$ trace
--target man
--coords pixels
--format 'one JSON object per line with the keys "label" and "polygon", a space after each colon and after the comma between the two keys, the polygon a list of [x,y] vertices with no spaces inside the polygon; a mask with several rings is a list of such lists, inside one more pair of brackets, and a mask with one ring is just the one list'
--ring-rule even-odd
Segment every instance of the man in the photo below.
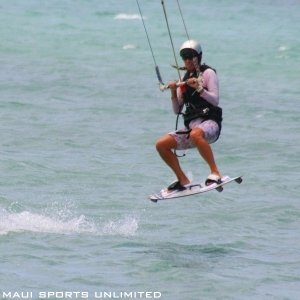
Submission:
{"label": "man", "polygon": [[216,164],[210,144],[216,141],[220,135],[222,118],[222,109],[218,107],[219,101],[219,87],[217,75],[215,70],[205,64],[201,65],[202,53],[201,45],[196,40],[189,40],[184,42],[180,49],[180,55],[184,61],[186,72],[182,81],[178,83],[171,81],[168,85],[171,91],[171,98],[174,112],[179,114],[185,104],[186,109],[184,114],[184,123],[186,128],[182,131],[170,132],[159,139],[156,144],[156,148],[165,163],[173,170],[178,180],[174,182],[168,187],[168,190],[184,190],[186,185],[190,183],[189,179],[181,169],[178,158],[172,150],[181,150],[196,147],[201,155],[209,166],[211,172],[206,181],[206,186],[215,183],[220,183],[221,179],[221,175]]}

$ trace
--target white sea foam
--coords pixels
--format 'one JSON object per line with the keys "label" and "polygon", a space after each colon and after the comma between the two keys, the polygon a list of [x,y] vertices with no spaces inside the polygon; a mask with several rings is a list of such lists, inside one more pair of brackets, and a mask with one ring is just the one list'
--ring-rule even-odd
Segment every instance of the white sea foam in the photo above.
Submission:
{"label": "white sea foam", "polygon": [[114,235],[131,236],[135,235],[138,229],[138,219],[135,217],[127,217],[125,218],[120,220],[114,221],[110,221],[105,224],[104,225],[102,231],[104,235]]}
{"label": "white sea foam", "polygon": [[49,214],[39,213],[33,213],[29,211],[15,212],[10,212],[4,209],[0,209],[0,235],[5,235],[11,232],[31,232],[44,233],[67,234],[65,235],[74,234],[81,234],[112,235],[131,236],[135,234],[138,228],[138,222],[137,218],[131,217],[126,217],[122,219],[113,221],[107,221],[103,224],[97,224],[93,220],[89,220],[86,216],[82,215],[69,217],[71,216],[69,211],[62,210],[56,213],[56,216],[53,216],[53,213]]}
{"label": "white sea foam", "polygon": [[114,19],[121,20],[134,20],[141,19],[141,16],[137,14],[127,14],[121,13],[123,14],[117,14],[114,18]]}
{"label": "white sea foam", "polygon": [[278,49],[279,52],[283,52],[288,50],[288,47],[284,46],[280,46]]}
{"label": "white sea foam", "polygon": [[66,220],[55,218],[41,214],[25,211],[18,213],[10,213],[2,209],[0,220],[0,235],[4,235],[10,232],[19,232],[28,231],[33,232],[48,233],[67,234],[88,232],[92,233],[96,232],[96,227],[94,223],[87,220],[84,215]]}
{"label": "white sea foam", "polygon": [[124,50],[135,49],[136,47],[136,46],[132,44],[129,44],[125,45],[121,48]]}

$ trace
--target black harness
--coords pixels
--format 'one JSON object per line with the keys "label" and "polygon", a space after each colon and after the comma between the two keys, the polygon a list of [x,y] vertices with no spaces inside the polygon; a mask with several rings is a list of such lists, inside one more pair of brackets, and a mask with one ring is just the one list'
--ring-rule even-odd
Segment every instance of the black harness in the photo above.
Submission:
{"label": "black harness", "polygon": [[[186,89],[183,94],[183,98],[186,109],[183,115],[184,121],[184,125],[188,128],[191,121],[198,118],[202,118],[204,120],[213,120],[218,123],[219,129],[219,135],[220,135],[222,124],[222,108],[211,104],[206,100],[193,88],[187,85],[186,84]],[[183,76],[183,81],[185,81],[189,78],[193,77],[197,77],[196,71],[191,73],[187,71],[184,77]],[[216,71],[207,65],[204,64],[200,66],[200,71],[203,73],[205,70],[210,68],[216,72]]]}

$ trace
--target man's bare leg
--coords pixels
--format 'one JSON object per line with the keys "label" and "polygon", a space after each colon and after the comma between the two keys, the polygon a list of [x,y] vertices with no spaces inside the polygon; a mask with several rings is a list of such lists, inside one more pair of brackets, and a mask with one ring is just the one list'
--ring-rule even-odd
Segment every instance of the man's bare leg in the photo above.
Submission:
{"label": "man's bare leg", "polygon": [[199,128],[194,128],[190,133],[190,139],[193,141],[202,157],[206,161],[210,168],[211,172],[211,174],[213,174],[217,175],[221,177],[221,175],[219,171],[215,162],[213,153],[211,147],[204,137],[204,132]]}
{"label": "man's bare leg", "polygon": [[188,178],[182,170],[180,166],[179,161],[177,157],[173,152],[172,149],[176,149],[177,143],[176,141],[171,135],[167,134],[166,135],[159,139],[156,144],[156,148],[162,158],[168,166],[172,169],[181,185],[185,185],[189,183],[191,183],[190,182]]}

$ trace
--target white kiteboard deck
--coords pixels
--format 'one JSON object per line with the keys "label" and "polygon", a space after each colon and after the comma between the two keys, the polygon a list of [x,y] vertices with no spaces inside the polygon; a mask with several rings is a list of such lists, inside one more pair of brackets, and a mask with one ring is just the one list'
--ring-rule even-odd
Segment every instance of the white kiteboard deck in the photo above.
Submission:
{"label": "white kiteboard deck", "polygon": [[166,188],[162,189],[160,192],[153,194],[149,197],[152,202],[156,202],[160,200],[165,200],[169,199],[189,196],[206,192],[216,189],[217,191],[222,192],[223,190],[223,186],[231,182],[235,182],[240,184],[242,181],[242,176],[232,178],[228,176],[223,176],[221,179],[221,183],[217,184],[217,182],[207,186],[206,187],[205,182],[199,183],[201,182],[193,182],[187,186],[184,190],[180,191],[178,190],[170,191]]}

